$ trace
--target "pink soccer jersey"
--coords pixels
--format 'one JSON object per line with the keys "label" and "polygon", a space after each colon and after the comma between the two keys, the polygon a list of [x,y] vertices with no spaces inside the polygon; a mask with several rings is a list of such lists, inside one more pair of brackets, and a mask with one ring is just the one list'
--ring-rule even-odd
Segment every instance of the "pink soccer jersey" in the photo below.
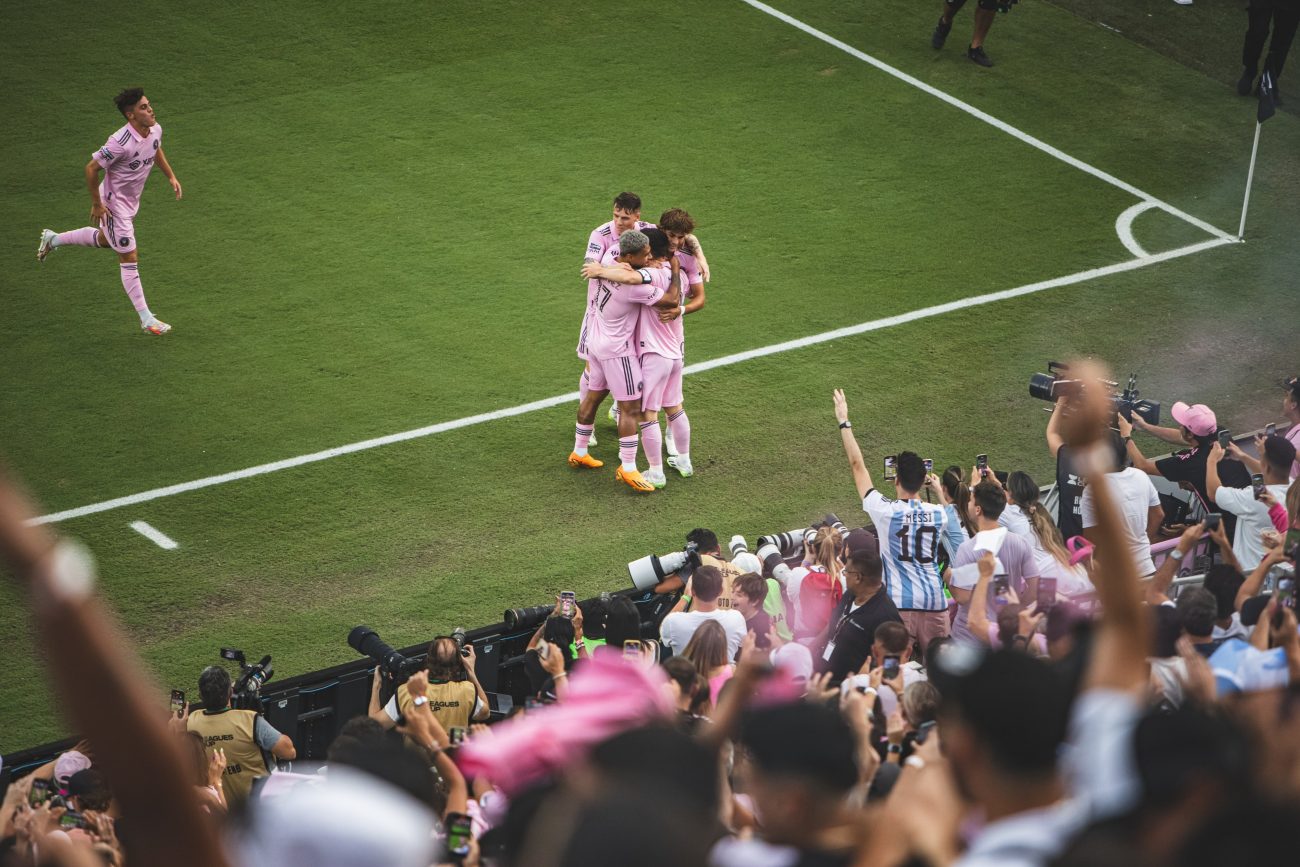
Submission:
{"label": "pink soccer jersey", "polygon": [[[614,224],[612,220],[594,229],[591,233],[584,256],[584,261],[603,262],[605,256],[612,248],[617,255],[617,236],[614,229]],[[597,280],[589,280],[587,300],[577,348],[577,356],[584,359],[588,357],[587,345],[598,284]],[[637,230],[655,228],[655,224],[637,220],[635,226]]]}
{"label": "pink soccer jersey", "polygon": [[[592,358],[605,359],[638,354],[635,344],[637,328],[641,309],[658,301],[666,294],[671,282],[671,271],[661,268],[646,268],[639,271],[644,283],[629,285],[598,279],[597,296],[593,307],[587,337],[587,350]],[[608,267],[616,264],[616,251],[610,250],[600,264]]]}
{"label": "pink soccer jersey", "polygon": [[151,127],[147,137],[141,137],[129,123],[110,135],[104,146],[91,156],[106,172],[100,187],[101,199],[110,210],[129,217],[137,213],[143,188],[152,169],[161,143],[162,129],[160,123]]}
{"label": "pink soccer jersey", "polygon": [[[683,317],[679,316],[666,323],[659,319],[657,310],[646,306],[641,310],[638,328],[639,354],[651,353],[672,359],[682,359],[684,355],[684,338]],[[702,284],[702,278],[695,257],[679,252],[677,256],[680,268],[681,296],[685,302],[688,286]]]}

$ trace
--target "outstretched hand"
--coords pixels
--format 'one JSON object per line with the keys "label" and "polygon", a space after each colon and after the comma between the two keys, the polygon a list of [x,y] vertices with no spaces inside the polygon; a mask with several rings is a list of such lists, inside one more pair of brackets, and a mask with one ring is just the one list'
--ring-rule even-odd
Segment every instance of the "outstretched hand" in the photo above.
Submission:
{"label": "outstretched hand", "polygon": [[842,424],[848,420],[848,414],[847,405],[844,393],[842,389],[836,388],[833,393],[834,412],[837,422]]}

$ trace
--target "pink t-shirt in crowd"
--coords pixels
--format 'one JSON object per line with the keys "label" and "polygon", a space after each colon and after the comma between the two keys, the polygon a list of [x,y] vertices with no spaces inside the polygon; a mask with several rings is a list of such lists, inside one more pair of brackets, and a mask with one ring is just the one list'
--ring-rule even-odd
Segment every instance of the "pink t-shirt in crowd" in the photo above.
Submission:
{"label": "pink t-shirt in crowd", "polygon": [[719,695],[725,683],[731,679],[734,675],[734,671],[733,666],[728,665],[718,674],[708,680],[710,692],[710,699],[713,705],[717,705]]}
{"label": "pink t-shirt in crowd", "polygon": [[[667,291],[671,281],[671,271],[665,267],[639,269],[644,283],[629,285],[598,279],[587,341],[588,354],[593,358],[608,359],[639,354],[636,349],[636,331],[642,307],[659,301]],[[617,247],[607,252],[601,264],[607,267],[617,265]]]}
{"label": "pink t-shirt in crowd", "polygon": [[1297,451],[1297,458],[1293,463],[1290,474],[1290,479],[1294,480],[1300,477],[1300,423],[1292,426],[1285,436],[1295,447]]}
{"label": "pink t-shirt in crowd", "polygon": [[129,122],[110,136],[103,147],[92,154],[92,158],[106,171],[100,186],[101,201],[114,212],[126,216],[133,216],[137,213],[143,188],[152,169],[161,143],[162,129],[160,123],[151,127],[147,137],[141,137]]}

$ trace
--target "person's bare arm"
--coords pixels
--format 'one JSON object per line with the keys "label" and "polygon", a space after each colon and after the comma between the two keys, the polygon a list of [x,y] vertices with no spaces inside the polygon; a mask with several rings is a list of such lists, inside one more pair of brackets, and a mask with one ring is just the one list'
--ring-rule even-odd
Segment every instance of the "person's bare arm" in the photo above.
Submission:
{"label": "person's bare arm", "polygon": [[1108,467],[1108,448],[1103,439],[1113,414],[1107,391],[1099,380],[1104,379],[1096,365],[1084,363],[1084,379],[1094,382],[1071,402],[1072,413],[1063,426],[1063,437],[1078,451],[1081,466],[1091,490],[1096,523],[1093,529],[1098,550],[1112,552],[1103,569],[1096,570],[1092,577],[1103,614],[1095,634],[1092,654],[1085,677],[1085,688],[1105,688],[1137,692],[1143,689],[1147,683],[1146,659],[1149,623],[1141,598],[1140,579],[1133,558],[1114,553],[1126,550],[1122,519],[1110,488],[1102,481]]}
{"label": "person's bare arm", "polygon": [[1143,455],[1136,443],[1132,438],[1133,425],[1121,414],[1116,414],[1116,423],[1121,436],[1127,438],[1126,445],[1127,454],[1132,465],[1148,475],[1158,476],[1162,475],[1154,462]]}
{"label": "person's bare arm", "polygon": [[1221,446],[1216,442],[1211,446],[1206,463],[1206,490],[1209,501],[1217,505],[1216,499],[1218,490],[1222,486],[1218,470],[1218,466],[1223,457],[1224,452]]}
{"label": "person's bare arm", "polygon": [[698,311],[704,307],[706,303],[706,294],[705,287],[703,283],[697,284],[690,284],[688,294],[690,300],[686,303],[682,312],[684,315],[691,314]]}
{"label": "person's bare arm", "polygon": [[1178,559],[1168,555],[1162,562],[1145,590],[1146,602],[1150,605],[1158,605],[1170,601],[1167,593],[1186,555],[1191,552],[1199,541],[1205,529],[1204,521],[1184,529],[1175,549],[1182,555]]}
{"label": "person's bare arm", "polygon": [[652,306],[659,310],[679,308],[681,301],[681,279],[680,266],[678,260],[674,257],[669,259],[671,271],[671,277],[669,287],[666,293],[657,301]]}
{"label": "person's bare arm", "polygon": [[[991,552],[985,552],[978,560],[979,576],[977,582],[972,590],[963,592],[969,595],[970,606],[967,615],[969,630],[982,644],[990,644],[990,630],[991,624],[987,616],[987,600],[989,585],[994,574],[995,558]],[[958,591],[952,590],[955,599]]]}
{"label": "person's bare arm", "polygon": [[[1230,442],[1227,450],[1230,455],[1245,465],[1251,474],[1258,474],[1263,472],[1262,463],[1259,458],[1251,456],[1238,447],[1235,442]],[[1263,437],[1256,437],[1256,444],[1261,455],[1263,452]]]}
{"label": "person's bare arm", "polygon": [[1177,445],[1185,445],[1180,429],[1152,425],[1148,423],[1139,415],[1135,413],[1131,425],[1165,442]]}
{"label": "person's bare arm", "polygon": [[1162,506],[1156,505],[1148,508],[1148,518],[1146,531],[1149,542],[1156,543],[1163,541],[1163,538],[1160,533],[1160,528],[1164,520],[1164,514]]}
{"label": "person's bare arm", "polygon": [[296,757],[296,749],[289,735],[282,734],[277,743],[273,746],[271,751],[274,757],[282,761],[293,761]]}
{"label": "person's bare arm", "polygon": [[1259,564],[1245,580],[1241,586],[1234,600],[1234,609],[1240,610],[1245,601],[1259,594],[1269,570],[1274,566],[1286,559],[1281,547],[1269,550]]}
{"label": "person's bare arm", "polygon": [[95,743],[95,760],[113,784],[123,817],[150,831],[134,838],[133,867],[181,864],[226,867],[226,860],[212,825],[203,814],[177,740],[169,734],[164,715],[158,712],[160,690],[151,683],[129,642],[94,593],[94,568],[83,564],[68,543],[59,543],[46,527],[31,525],[36,510],[8,479],[0,473],[0,554],[31,603],[37,643],[49,668],[55,694],[71,726]]}
{"label": "person's bare arm", "polygon": [[98,225],[107,213],[107,208],[101,200],[99,189],[99,176],[103,169],[97,161],[92,158],[85,167],[85,180],[92,204],[90,218],[93,225]]}
{"label": "person's bare arm", "polygon": [[1045,435],[1050,454],[1055,458],[1064,442],[1060,432],[1062,415],[1062,411],[1065,404],[1065,398],[1059,398],[1054,406],[1045,431]]}
{"label": "person's bare arm", "polygon": [[367,715],[386,729],[391,729],[397,724],[389,715],[380,702],[382,672],[379,666],[376,666],[372,679],[372,686]]}
{"label": "person's bare arm", "polygon": [[167,178],[177,200],[182,199],[182,187],[165,156],[163,149],[160,146],[156,154],[156,162],[159,167]]}
{"label": "person's bare arm", "polygon": [[835,415],[837,421],[841,426],[842,443],[848,459],[860,500],[864,499],[866,495],[873,487],[872,480],[851,427],[842,427],[848,420],[845,396],[841,389],[836,389],[833,394]]}
{"label": "person's bare arm", "polygon": [[702,247],[697,237],[693,233],[686,236],[684,244],[687,251],[696,258],[701,274],[701,278],[706,283],[711,281],[711,272],[707,259],[704,254]]}
{"label": "person's bare arm", "polygon": [[472,644],[467,643],[464,649],[468,654],[462,653],[462,661],[467,677],[474,686],[480,711],[472,716],[472,721],[481,721],[490,718],[490,707],[487,695],[476,674],[476,655]]}
{"label": "person's bare arm", "polygon": [[647,282],[641,272],[621,263],[606,266],[591,261],[582,265],[581,276],[585,279],[601,279],[610,282],[631,285],[643,284]]}

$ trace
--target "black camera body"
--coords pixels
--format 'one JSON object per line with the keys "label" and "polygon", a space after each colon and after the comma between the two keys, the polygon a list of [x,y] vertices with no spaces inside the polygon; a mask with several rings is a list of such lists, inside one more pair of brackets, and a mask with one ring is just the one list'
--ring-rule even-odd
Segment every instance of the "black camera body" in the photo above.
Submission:
{"label": "black camera body", "polygon": [[260,688],[273,676],[272,657],[268,653],[255,664],[249,664],[242,650],[222,648],[219,655],[224,659],[239,664],[241,675],[233,684],[231,706],[237,709],[261,710]]}
{"label": "black camera body", "polygon": [[[1048,373],[1032,373],[1029,383],[1029,395],[1042,401],[1055,402],[1060,398],[1074,396],[1082,393],[1085,384],[1080,380],[1068,378],[1069,366],[1060,362],[1048,361]],[[1105,385],[1110,388],[1114,411],[1131,421],[1135,414],[1151,425],[1159,425],[1161,403],[1140,398],[1136,374],[1130,374],[1125,388],[1121,391],[1117,382],[1105,381]]]}

